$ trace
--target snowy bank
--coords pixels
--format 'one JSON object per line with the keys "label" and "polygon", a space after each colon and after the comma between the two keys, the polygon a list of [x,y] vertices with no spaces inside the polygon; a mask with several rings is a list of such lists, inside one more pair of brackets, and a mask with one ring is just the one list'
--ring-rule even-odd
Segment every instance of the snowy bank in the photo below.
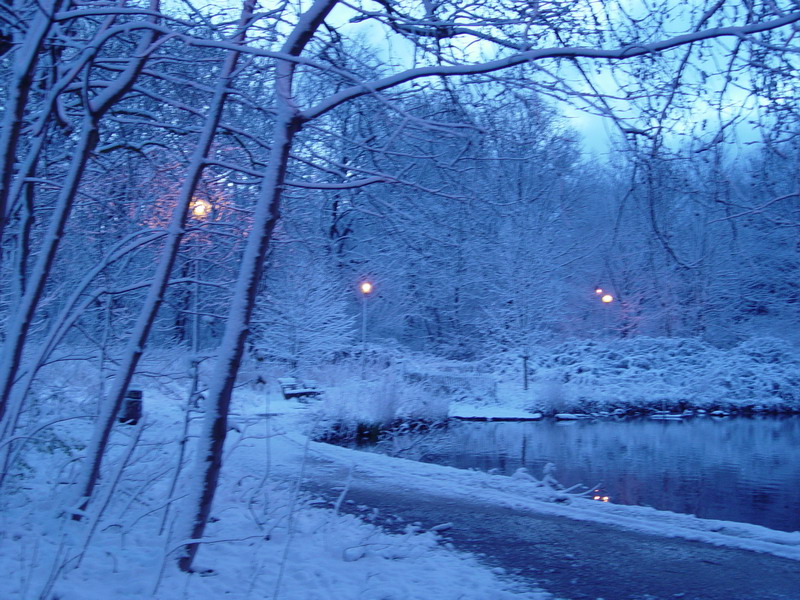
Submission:
{"label": "snowy bank", "polygon": [[[319,508],[301,489],[308,480],[328,477],[333,466],[386,487],[387,495],[395,484],[452,499],[480,498],[484,502],[577,520],[598,522],[648,533],[756,551],[800,561],[800,533],[777,532],[753,525],[709,520],[646,508],[600,503],[553,490],[534,477],[507,477],[403,460],[309,441],[335,419],[351,423],[362,418],[521,417],[540,407],[562,413],[573,407],[658,406],[680,400],[711,408],[718,405],[745,407],[756,401],[766,406],[796,408],[798,362],[791,349],[777,342],[755,342],[724,351],[691,341],[641,339],[606,343],[572,342],[535,357],[530,391],[512,383],[513,364],[497,361],[497,394],[483,400],[467,394],[433,393],[415,364],[415,378],[404,380],[401,369],[371,380],[316,378],[326,388],[325,400],[306,403],[282,400],[276,387],[255,390],[244,379],[236,392],[220,487],[198,561],[207,571],[186,575],[174,568],[175,551],[185,542],[170,533],[187,483],[184,469],[191,456],[178,463],[187,395],[184,378],[169,375],[144,383],[145,416],[138,426],[116,426],[100,490],[87,518],[78,523],[63,519],[90,424],[96,396],[88,384],[96,378],[73,371],[50,374],[50,388],[40,387],[41,398],[12,472],[0,495],[0,597],[51,600],[224,598],[337,599],[478,599],[545,598],[545,594],[502,577],[470,556],[440,545],[438,533],[411,526],[394,535],[330,507]],[[198,410],[189,415],[189,450],[200,426]],[[175,495],[169,489],[179,470]]]}
{"label": "snowy bank", "polygon": [[[63,518],[62,510],[69,497],[70,470],[75,454],[70,448],[85,433],[80,424],[52,433],[64,446],[37,446],[25,455],[28,472],[4,488],[0,518],[0,598],[55,600],[195,599],[368,600],[510,599],[543,600],[551,596],[501,577],[471,556],[441,546],[437,531],[425,531],[410,525],[400,534],[393,534],[334,509],[315,507],[313,498],[300,491],[309,444],[303,434],[318,418],[307,406],[245,388],[239,391],[227,444],[223,476],[198,561],[198,572],[190,575],[177,571],[173,559],[182,542],[170,534],[176,512],[167,508],[179,505],[183,480],[173,501],[168,498],[168,485],[175,468],[182,418],[180,395],[152,387],[145,389],[146,407],[141,427],[121,426],[115,435],[114,448],[122,449],[138,432],[141,437],[124,469],[119,456],[109,461],[109,469],[120,476],[105,477],[101,503],[80,523]],[[199,427],[194,414],[189,435]],[[335,452],[332,446],[317,445]]]}
{"label": "snowy bank", "polygon": [[550,347],[539,347],[529,354],[530,388],[527,393],[521,392],[521,361],[517,355],[501,355],[487,361],[502,381],[515,382],[517,386],[501,397],[502,404],[510,403],[548,414],[642,409],[680,411],[687,409],[722,410],[744,412],[800,412],[800,352],[787,342],[773,338],[755,338],[728,349],[721,349],[695,339],[637,337],[604,341],[574,340]]}

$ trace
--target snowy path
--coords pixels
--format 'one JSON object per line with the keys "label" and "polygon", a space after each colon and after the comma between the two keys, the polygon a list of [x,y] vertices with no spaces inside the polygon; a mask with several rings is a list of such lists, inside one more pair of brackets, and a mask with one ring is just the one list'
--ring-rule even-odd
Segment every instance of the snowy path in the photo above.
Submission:
{"label": "snowy path", "polygon": [[[626,531],[609,525],[574,520],[474,501],[441,498],[434,493],[421,495],[418,491],[398,488],[387,491],[382,485],[367,481],[353,481],[347,496],[357,504],[379,509],[382,517],[375,521],[384,525],[386,518],[400,517],[406,522],[419,521],[424,529],[447,522],[454,526],[442,534],[458,549],[486,555],[485,561],[533,582],[560,597],[576,599],[637,600],[657,600],[677,598],[688,600],[762,600],[800,598],[800,570],[796,561],[743,550],[717,547],[703,543]],[[329,497],[337,496],[331,487]]]}
{"label": "snowy path", "polygon": [[[502,568],[562,598],[618,600],[800,600],[800,545],[796,534],[785,534],[746,525],[741,527],[670,513],[657,513],[659,523],[651,523],[646,509],[609,506],[587,501],[568,507],[524,498],[520,493],[525,482],[396,459],[313,443],[303,468],[305,487],[334,502],[348,480],[347,500],[341,510],[369,514],[371,508],[379,511],[375,522],[391,528],[418,521],[426,529],[447,522],[454,526],[441,534],[458,549],[484,555],[485,563]],[[297,473],[300,469],[298,452],[282,467]],[[751,552],[747,547],[760,548],[765,552]],[[727,529],[734,533],[726,541]]]}

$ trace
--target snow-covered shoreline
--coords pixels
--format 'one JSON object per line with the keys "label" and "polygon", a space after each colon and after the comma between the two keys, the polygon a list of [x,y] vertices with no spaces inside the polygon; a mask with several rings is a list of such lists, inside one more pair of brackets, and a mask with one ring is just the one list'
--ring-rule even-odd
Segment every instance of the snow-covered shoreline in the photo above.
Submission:
{"label": "snow-covered shoreline", "polygon": [[324,419],[345,429],[355,424],[384,425],[399,421],[434,421],[447,418],[528,420],[565,414],[600,417],[649,415],[653,413],[743,415],[800,413],[800,355],[790,343],[773,338],[753,338],[725,350],[697,340],[643,337],[602,341],[576,340],[532,350],[526,362],[529,370],[526,390],[519,353],[502,353],[475,363],[460,363],[411,354],[401,355],[388,351],[374,360],[389,365],[366,380],[337,378],[328,389]]}
{"label": "snow-covered shoreline", "polygon": [[[438,533],[412,527],[403,535],[392,535],[348,515],[313,506],[313,497],[296,496],[300,481],[313,474],[308,462],[351,470],[355,477],[368,477],[389,489],[399,485],[425,493],[435,492],[449,500],[470,499],[572,519],[608,524],[641,532],[766,553],[800,561],[800,532],[786,533],[746,524],[709,520],[646,508],[606,504],[576,497],[554,503],[560,494],[530,478],[501,476],[399,459],[311,441],[307,437],[319,423],[319,405],[280,400],[277,394],[242,390],[238,397],[226,467],[226,476],[201,555],[201,566],[213,568],[214,574],[187,576],[177,572],[164,554],[165,540],[156,536],[149,511],[140,509],[127,516],[124,511],[106,524],[87,547],[81,565],[66,565],[57,574],[51,591],[64,600],[155,598],[252,598],[277,590],[276,598],[422,598],[520,598],[544,600],[547,593],[523,589],[467,556],[437,545]],[[0,584],[0,595],[10,598],[34,598],[67,551],[78,552],[79,547],[63,546],[71,527],[58,519],[45,492],[32,496],[21,490],[17,498],[29,498],[3,511],[0,526],[5,543],[0,546],[0,570],[8,575]],[[180,417],[173,402],[163,396],[160,402],[153,397],[148,417],[151,427],[165,432]],[[260,525],[247,513],[266,507]],[[269,469],[269,482],[259,491],[256,482]],[[388,596],[376,595],[378,590],[396,590]]]}
{"label": "snow-covered shoreline", "polygon": [[[800,532],[788,533],[745,524],[705,519],[643,507],[613,505],[564,494],[529,476],[507,477],[388,457],[311,441],[332,422],[378,422],[386,418],[433,418],[534,419],[548,397],[551,409],[569,409],[571,379],[554,393],[551,379],[566,369],[576,371],[590,359],[586,356],[567,365],[537,368],[528,391],[510,377],[514,370],[496,363],[498,383],[494,397],[470,397],[466,386],[460,398],[430,387],[420,378],[405,380],[399,367],[368,379],[316,376],[326,395],[321,401],[283,400],[277,385],[253,386],[247,368],[235,396],[220,488],[198,562],[213,572],[187,575],[174,568],[174,552],[182,544],[168,535],[181,495],[169,500],[166,491],[175,466],[185,412],[186,390],[180,377],[144,381],[145,412],[140,439],[119,481],[115,479],[126,446],[134,437],[135,427],[117,426],[101,499],[90,519],[77,524],[61,517],[82,440],[88,435],[87,419],[58,419],[73,414],[89,414],[93,400],[86,384],[93,376],[70,371],[54,372],[58,403],[42,403],[43,416],[53,420],[52,426],[39,432],[23,450],[24,469],[5,485],[0,521],[0,597],[16,599],[71,600],[221,598],[240,600],[269,597],[289,600],[385,598],[430,600],[451,599],[520,598],[542,600],[549,595],[504,578],[469,555],[441,546],[438,532],[411,526],[398,536],[331,508],[317,508],[313,497],[300,492],[304,481],[337,468],[391,490],[396,484],[423,493],[434,492],[452,501],[469,498],[499,506],[618,527],[659,536],[684,539],[800,560]],[[588,374],[602,382],[596,396],[612,398],[606,387],[633,385],[632,380],[608,369],[610,349]],[[764,360],[762,377],[790,379],[798,361],[774,353]],[[448,384],[473,381],[448,364]],[[191,411],[190,440],[197,433],[199,413]],[[411,357],[398,366],[422,371]],[[594,407],[600,410],[614,406],[611,400]],[[641,392],[651,383],[643,376]],[[794,403],[781,398],[773,405]],[[737,369],[743,362],[728,360]],[[747,381],[760,381],[754,372]]]}
{"label": "snow-covered shoreline", "polygon": [[[565,412],[612,412],[616,409],[626,412],[665,410],[680,412],[687,409],[747,413],[769,412],[782,413],[800,413],[800,360],[797,349],[786,341],[767,337],[749,339],[725,350],[695,339],[637,337],[604,341],[574,340],[532,352],[529,360],[531,373],[528,407],[546,414]],[[502,375],[505,381],[521,379],[518,356],[496,357],[492,362],[494,372]]]}
{"label": "snow-covered shoreline", "polygon": [[609,524],[641,532],[766,553],[800,561],[800,532],[785,532],[745,523],[699,518],[692,515],[657,510],[652,508],[599,502],[577,496],[566,496],[549,488],[533,477],[511,477],[407,460],[374,453],[364,453],[346,448],[314,442],[310,449],[331,462],[354,466],[357,470],[398,485],[427,490],[435,486],[438,494],[454,498],[479,498],[504,506],[529,510],[573,519]]}

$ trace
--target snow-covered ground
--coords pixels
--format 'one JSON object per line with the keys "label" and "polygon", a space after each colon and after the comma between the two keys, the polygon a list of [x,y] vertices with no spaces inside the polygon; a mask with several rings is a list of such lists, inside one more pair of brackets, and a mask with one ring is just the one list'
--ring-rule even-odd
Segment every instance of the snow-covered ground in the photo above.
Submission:
{"label": "snow-covered ground", "polygon": [[728,412],[800,412],[800,352],[788,342],[774,338],[754,338],[724,350],[695,339],[640,338],[606,340],[575,340],[529,350],[527,390],[523,389],[522,361],[518,351],[495,355],[477,363],[463,364],[413,355],[396,356],[389,352],[374,358],[374,363],[388,365],[384,373],[368,382],[355,379],[334,382],[325,418],[343,423],[362,422],[389,422],[397,418],[440,418],[448,415],[470,418],[531,418],[539,413],[550,415],[561,413],[586,413],[650,411],[721,410]]}
{"label": "snow-covered ground", "polygon": [[449,408],[448,414],[449,418],[483,420],[537,420],[542,418],[542,412],[534,412],[525,409],[512,406],[477,405],[467,402],[453,402]]}
{"label": "snow-covered ground", "polygon": [[[264,393],[242,390],[238,397],[225,463],[225,473],[199,559],[199,568],[213,569],[213,573],[188,576],[176,571],[170,553],[179,542],[159,533],[166,504],[157,498],[170,473],[144,475],[144,465],[162,462],[165,472],[174,466],[174,448],[159,442],[181,427],[181,413],[173,398],[146,389],[147,411],[140,447],[150,447],[128,466],[130,480],[119,482],[99,520],[78,524],[59,517],[65,471],[45,473],[5,494],[0,520],[0,599],[95,600],[156,598],[239,599],[259,598],[303,599],[455,599],[516,598],[539,599],[549,597],[505,580],[470,556],[438,545],[438,534],[409,525],[405,534],[388,534],[380,528],[334,510],[313,507],[313,498],[298,493],[304,457],[329,452],[337,460],[359,462],[355,452],[322,444],[310,443],[303,433],[317,418],[307,405],[279,400],[273,394],[266,406]],[[416,465],[402,461],[400,469],[409,468],[413,477]],[[47,465],[30,465],[35,471]]]}
{"label": "snow-covered ground", "polygon": [[[553,501],[564,497],[524,472],[510,478],[387,457],[309,441],[306,435],[318,420],[318,406],[278,400],[274,395],[266,405],[262,395],[245,389],[240,395],[226,463],[226,475],[216,503],[208,540],[201,551],[200,566],[213,569],[213,574],[186,576],[176,572],[168,555],[172,542],[157,534],[164,506],[148,503],[148,492],[130,489],[112,501],[93,532],[89,525],[78,525],[58,518],[57,487],[52,479],[8,496],[0,521],[3,543],[0,547],[0,597],[26,599],[40,597],[81,600],[117,598],[285,598],[289,599],[410,598],[547,598],[543,592],[526,591],[479,564],[474,558],[439,546],[435,531],[420,531],[409,525],[405,535],[394,535],[335,510],[313,507],[313,498],[297,495],[305,460],[321,460],[350,467],[360,475],[386,481],[387,488],[401,484],[424,492],[435,487],[438,493],[454,498],[478,498],[503,506],[528,508],[573,519],[610,523],[644,532],[754,550],[800,560],[800,533],[783,533],[750,525],[707,520],[640,507],[624,507],[571,497],[567,503]],[[143,443],[154,443],[150,435],[180,426],[180,413],[167,397],[155,398],[152,393]],[[141,481],[138,487],[145,488],[153,482]]]}
{"label": "snow-covered ground", "polygon": [[[753,338],[725,350],[695,339],[637,337],[604,341],[575,340],[531,352],[530,366],[532,373],[530,402],[534,408],[549,413],[645,408],[675,410],[690,408],[710,410],[719,409],[737,411],[800,411],[800,359],[796,348],[788,342],[774,338]],[[509,378],[519,371],[519,357],[510,356],[493,362],[493,370]]]}
{"label": "snow-covered ground", "polygon": [[[313,463],[343,466],[355,476],[423,492],[432,490],[451,499],[468,498],[585,521],[607,523],[638,531],[757,551],[800,561],[800,533],[778,532],[753,525],[709,520],[646,508],[599,503],[551,489],[532,474],[521,472],[512,477],[462,470],[365,453],[311,441],[312,436],[337,419],[358,419],[366,413],[389,418],[401,415],[517,417],[529,414],[536,403],[516,385],[501,381],[494,399],[480,402],[465,397],[459,404],[430,396],[423,383],[400,385],[397,379],[362,381],[328,379],[326,399],[308,404],[281,399],[276,385],[263,391],[244,384],[236,393],[221,482],[198,563],[209,572],[184,575],[174,567],[174,555],[181,542],[170,535],[186,481],[178,479],[176,498],[169,499],[169,488],[176,468],[185,407],[185,388],[176,381],[145,386],[145,417],[139,426],[119,426],[112,442],[112,454],[90,518],[76,523],[61,517],[89,421],[78,418],[54,422],[84,405],[84,414],[91,414],[90,401],[73,372],[59,392],[58,402],[41,404],[40,422],[55,421],[31,437],[14,479],[5,482],[0,503],[0,598],[54,600],[276,598],[291,600],[548,598],[547,592],[526,587],[481,564],[476,558],[440,544],[438,532],[407,525],[404,533],[392,534],[305,495],[299,490]],[[791,377],[796,364],[770,360],[765,371],[769,377]],[[199,428],[200,413],[193,413],[190,434]],[[126,448],[141,435],[126,462]]]}

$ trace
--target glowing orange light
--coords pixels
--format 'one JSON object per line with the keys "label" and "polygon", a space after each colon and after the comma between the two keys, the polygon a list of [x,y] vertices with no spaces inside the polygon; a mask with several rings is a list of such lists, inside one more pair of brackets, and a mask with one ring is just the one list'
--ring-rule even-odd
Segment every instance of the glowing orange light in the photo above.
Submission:
{"label": "glowing orange light", "polygon": [[365,281],[360,284],[360,290],[364,295],[371,293],[373,286],[370,282],[366,281]]}
{"label": "glowing orange light", "polygon": [[606,294],[601,297],[601,301],[605,303],[611,303],[614,299],[613,295],[607,294]]}
{"label": "glowing orange light", "polygon": [[194,218],[202,219],[208,216],[211,211],[212,206],[210,202],[206,201],[207,200],[197,198],[193,200],[190,206],[191,213]]}

